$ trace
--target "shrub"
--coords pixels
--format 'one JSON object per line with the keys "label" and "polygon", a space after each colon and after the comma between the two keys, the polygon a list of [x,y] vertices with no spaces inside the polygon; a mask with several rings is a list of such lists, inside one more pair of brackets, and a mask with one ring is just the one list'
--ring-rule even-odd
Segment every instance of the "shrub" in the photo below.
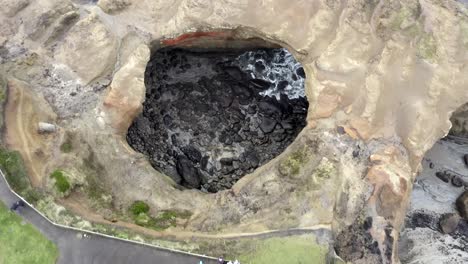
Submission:
{"label": "shrub", "polygon": [[40,200],[44,198],[44,193],[38,189],[32,188],[30,189],[22,195],[24,199],[25,199],[30,203],[35,204]]}
{"label": "shrub", "polygon": [[150,208],[149,209],[149,205],[142,201],[136,201],[130,206],[130,210],[133,215],[133,216],[137,217],[138,216],[142,213],[148,213]]}
{"label": "shrub", "polygon": [[67,192],[70,188],[71,187],[70,184],[65,176],[63,171],[59,170],[55,170],[50,176],[51,178],[55,179],[55,185],[60,192],[63,193]]}
{"label": "shrub", "polygon": [[16,151],[10,151],[0,147],[0,167],[5,174],[7,180],[11,187],[17,192],[22,195],[31,187],[27,172],[24,166],[24,164],[20,154]]}
{"label": "shrub", "polygon": [[134,217],[134,220],[137,225],[144,226],[148,226],[148,225],[152,219],[146,214],[148,213],[140,213],[140,214]]}
{"label": "shrub", "polygon": [[176,220],[177,216],[176,212],[172,211],[163,211],[161,214],[156,217],[152,218],[149,224],[150,227],[157,230],[163,230],[168,228],[172,226],[176,226]]}
{"label": "shrub", "polygon": [[66,133],[64,142],[62,144],[60,147],[60,150],[64,153],[70,153],[72,151],[73,147],[72,142],[73,138],[73,134],[69,133]]}
{"label": "shrub", "polygon": [[72,144],[69,142],[64,142],[61,146],[60,148],[63,153],[70,153],[72,150]]}

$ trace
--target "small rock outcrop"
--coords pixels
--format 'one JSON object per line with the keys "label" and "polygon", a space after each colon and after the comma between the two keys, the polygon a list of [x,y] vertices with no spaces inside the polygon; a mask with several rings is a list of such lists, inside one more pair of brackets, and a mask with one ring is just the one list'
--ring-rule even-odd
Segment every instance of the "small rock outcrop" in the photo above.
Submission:
{"label": "small rock outcrop", "polygon": [[450,214],[445,214],[439,218],[439,225],[443,233],[448,234],[449,234],[456,230],[456,228],[457,228],[461,218],[460,217],[458,214],[454,213],[448,213]]}
{"label": "small rock outcrop", "polygon": [[456,203],[456,207],[461,216],[462,217],[466,220],[468,220],[468,191],[465,191],[457,198]]}
{"label": "small rock outcrop", "polygon": [[57,128],[57,126],[56,125],[44,122],[39,122],[38,125],[38,133],[43,134],[48,133],[52,133],[56,132]]}

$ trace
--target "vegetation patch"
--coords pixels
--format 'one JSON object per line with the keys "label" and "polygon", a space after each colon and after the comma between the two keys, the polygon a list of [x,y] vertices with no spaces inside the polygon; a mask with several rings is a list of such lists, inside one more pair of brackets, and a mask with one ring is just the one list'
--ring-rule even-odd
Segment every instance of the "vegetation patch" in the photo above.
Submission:
{"label": "vegetation patch", "polygon": [[418,55],[424,59],[426,59],[430,61],[434,61],[436,59],[437,55],[437,44],[434,38],[431,34],[429,34],[425,33],[418,42],[417,46],[418,50]]}
{"label": "vegetation patch", "polygon": [[130,210],[133,215],[134,216],[138,216],[142,213],[148,213],[150,208],[149,205],[142,201],[136,201],[130,206]]}
{"label": "vegetation patch", "polygon": [[187,219],[191,217],[191,212],[187,211],[183,211],[167,210],[162,211],[156,216],[150,216],[149,211],[150,207],[146,203],[142,201],[135,201],[130,207],[129,209],[133,217],[135,224],[149,228],[157,230],[162,230],[166,229],[170,227],[175,227],[177,224],[177,219]]}
{"label": "vegetation patch", "polygon": [[2,203],[0,201],[0,263],[35,263],[39,264],[56,263],[58,256],[58,251],[56,247],[52,242],[48,240],[37,230],[31,225],[23,222],[22,219],[15,214],[9,211],[7,207]]}
{"label": "vegetation patch", "polygon": [[283,176],[293,176],[299,174],[300,170],[302,166],[308,159],[307,151],[304,147],[304,149],[298,150],[293,152],[288,156],[280,162],[278,170]]}
{"label": "vegetation patch", "polygon": [[62,193],[66,193],[70,188],[71,186],[64,173],[62,170],[56,170],[49,176],[55,180],[55,185],[58,191]]}
{"label": "vegetation patch", "polygon": [[328,179],[337,172],[334,164],[326,158],[324,157],[316,168],[313,174],[314,174],[314,176],[319,178],[322,179]]}
{"label": "vegetation patch", "polygon": [[71,133],[66,133],[64,142],[61,144],[60,149],[63,153],[68,153],[72,152],[73,148],[73,144],[72,143],[73,137]]}
{"label": "vegetation patch", "polygon": [[10,151],[0,147],[0,166],[2,170],[5,174],[7,180],[11,187],[18,193],[22,194],[26,191],[31,188],[30,182],[22,159],[20,153],[16,151]]}
{"label": "vegetation patch", "polygon": [[82,164],[80,170],[86,177],[86,182],[87,182],[85,191],[88,197],[92,202],[93,208],[98,210],[103,208],[112,209],[112,196],[104,187],[104,185],[101,179],[100,174],[105,173],[105,169],[98,161],[95,156],[93,151],[89,148],[89,155],[83,159]]}
{"label": "vegetation patch", "polygon": [[197,253],[206,254],[214,256],[224,256],[228,259],[233,260],[239,260],[244,264],[307,264],[311,263],[318,264],[325,264],[328,251],[327,246],[318,244],[317,245],[315,236],[311,234],[305,234],[283,237],[275,237],[263,239],[257,238],[223,239],[214,239],[198,241],[199,248],[195,250]]}
{"label": "vegetation patch", "polygon": [[70,153],[72,150],[72,144],[69,142],[65,142],[60,146],[60,150],[64,153]]}
{"label": "vegetation patch", "polygon": [[29,179],[28,174],[25,168],[24,163],[21,156],[19,152],[15,151],[10,151],[4,148],[0,148],[0,168],[4,173],[7,181],[11,188],[29,202],[34,204],[41,199],[45,195],[38,189],[32,188]]}
{"label": "vegetation patch", "polygon": [[273,238],[255,241],[250,244],[250,248],[243,254],[238,256],[238,258],[242,263],[253,264],[281,264],[285,263],[294,264],[317,263],[318,264],[322,263],[325,264],[327,251],[326,247],[316,244],[314,237],[310,235],[304,236]]}

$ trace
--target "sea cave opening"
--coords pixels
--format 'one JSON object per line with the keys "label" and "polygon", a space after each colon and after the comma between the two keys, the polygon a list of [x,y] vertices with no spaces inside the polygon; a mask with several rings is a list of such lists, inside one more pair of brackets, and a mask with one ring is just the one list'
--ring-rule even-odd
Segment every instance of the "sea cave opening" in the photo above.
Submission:
{"label": "sea cave opening", "polygon": [[243,41],[228,45],[210,47],[190,46],[166,46],[153,51],[145,72],[146,97],[141,114],[135,118],[127,133],[127,140],[132,148],[148,157],[149,161],[154,168],[170,177],[183,187],[213,193],[230,188],[242,177],[276,157],[292,143],[300,131],[305,127],[308,103],[305,93],[305,72],[302,66],[287,49],[274,44],[261,45],[262,41],[255,41],[248,45]]}

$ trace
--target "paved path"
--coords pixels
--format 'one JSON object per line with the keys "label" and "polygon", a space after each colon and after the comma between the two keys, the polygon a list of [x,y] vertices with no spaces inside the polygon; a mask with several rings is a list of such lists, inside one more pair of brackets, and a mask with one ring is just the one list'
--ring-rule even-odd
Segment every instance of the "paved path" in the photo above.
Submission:
{"label": "paved path", "polygon": [[[164,250],[115,239],[105,237],[91,234],[86,238],[82,238],[82,233],[77,231],[61,228],[53,225],[32,209],[26,206],[25,208],[20,208],[18,214],[26,221],[32,224],[46,236],[50,240],[56,244],[59,250],[59,255],[58,263],[71,264],[86,264],[90,263],[97,264],[143,263],[168,264],[198,264],[202,258],[186,254]],[[17,196],[9,190],[3,177],[0,174],[0,200],[9,206],[14,202],[18,200]],[[202,263],[216,263],[216,261],[206,258]]]}

